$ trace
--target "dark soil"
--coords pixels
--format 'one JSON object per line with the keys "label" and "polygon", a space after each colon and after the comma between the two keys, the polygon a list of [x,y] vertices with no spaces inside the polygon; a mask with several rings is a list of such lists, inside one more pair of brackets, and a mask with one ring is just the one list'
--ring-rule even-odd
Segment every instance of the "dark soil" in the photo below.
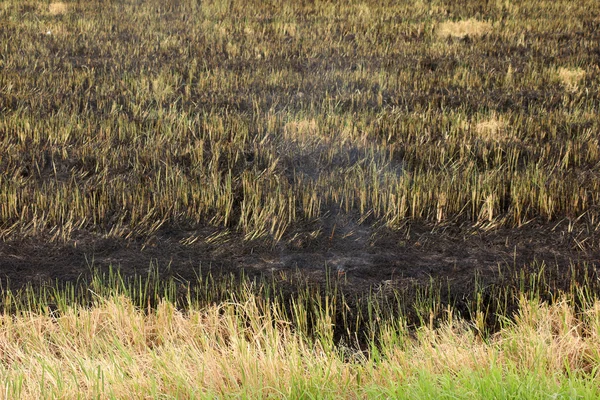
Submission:
{"label": "dark soil", "polygon": [[[272,281],[284,283],[300,276],[302,281],[321,286],[332,276],[344,293],[359,296],[378,288],[399,289],[429,285],[433,281],[443,282],[455,300],[473,295],[474,286],[500,285],[522,271],[533,272],[543,268],[552,275],[552,286],[567,290],[578,270],[586,269],[586,279],[596,274],[600,258],[597,235],[578,233],[576,229],[569,231],[567,223],[555,225],[532,224],[514,229],[497,229],[486,232],[482,229],[452,225],[426,225],[414,222],[397,231],[360,225],[348,218],[340,216],[319,221],[321,234],[313,240],[307,232],[294,235],[274,246],[258,241],[246,242],[231,234],[225,242],[208,244],[203,241],[185,245],[180,242],[191,232],[161,232],[145,242],[121,239],[96,237],[88,233],[81,233],[71,242],[58,244],[36,239],[0,242],[0,277],[11,289],[53,283],[84,281],[95,270],[105,271],[109,266],[118,267],[124,276],[147,275],[149,268],[157,268],[160,277],[171,277],[184,282],[197,282],[198,275],[227,276],[266,277]],[[207,236],[212,232],[195,232]]]}

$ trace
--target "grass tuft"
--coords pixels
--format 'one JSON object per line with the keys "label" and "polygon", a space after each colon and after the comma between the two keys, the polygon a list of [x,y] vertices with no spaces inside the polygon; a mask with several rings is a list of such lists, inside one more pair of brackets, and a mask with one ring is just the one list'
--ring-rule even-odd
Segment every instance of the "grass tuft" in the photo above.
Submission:
{"label": "grass tuft", "polygon": [[439,37],[445,38],[450,37],[463,39],[464,37],[475,38],[488,34],[492,31],[492,24],[487,21],[482,21],[471,18],[470,19],[457,21],[447,21],[440,23],[437,27],[436,32]]}
{"label": "grass tuft", "polygon": [[67,13],[69,9],[69,7],[66,3],[62,2],[54,2],[49,4],[48,9],[49,13],[54,16],[59,15],[63,15]]}
{"label": "grass tuft", "polygon": [[477,137],[485,141],[502,142],[517,140],[509,132],[507,122],[500,116],[493,115],[491,118],[482,120],[475,124],[474,129]]}
{"label": "grass tuft", "polygon": [[581,68],[572,69],[561,67],[556,72],[557,77],[564,86],[566,90],[572,92],[576,92],[579,88],[581,83],[586,76],[586,71]]}

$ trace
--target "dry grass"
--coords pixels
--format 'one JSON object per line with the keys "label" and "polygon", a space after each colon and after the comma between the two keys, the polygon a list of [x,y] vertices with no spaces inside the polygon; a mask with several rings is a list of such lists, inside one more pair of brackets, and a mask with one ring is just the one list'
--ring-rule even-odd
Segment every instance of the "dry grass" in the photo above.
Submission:
{"label": "dry grass", "polygon": [[556,71],[556,75],[567,91],[575,92],[579,89],[581,81],[586,78],[586,71],[580,68],[570,69],[561,67]]}
{"label": "dry grass", "polygon": [[395,348],[393,360],[402,364],[402,368],[410,370],[427,370],[437,374],[448,372],[459,375],[467,371],[474,372],[492,369],[500,365],[502,369],[516,368],[521,373],[529,371],[540,377],[549,376],[559,377],[563,374],[584,374],[591,373],[593,379],[597,379],[596,371],[600,355],[599,317],[600,302],[592,303],[584,312],[576,313],[573,306],[564,299],[553,305],[522,299],[520,304],[521,308],[514,322],[509,323],[490,340],[482,341],[472,326],[459,321],[447,324],[437,329],[423,328],[410,346],[401,350]]}
{"label": "dry grass", "polygon": [[434,383],[441,375],[457,378],[455,390],[461,390],[461,377],[485,379],[487,373],[515,374],[523,378],[533,373],[537,381],[568,382],[572,376],[586,376],[594,382],[599,378],[592,373],[600,360],[600,303],[593,303],[580,314],[564,301],[551,306],[533,301],[522,301],[520,312],[514,323],[509,323],[490,340],[483,341],[470,324],[451,318],[440,328],[421,328],[412,336],[398,321],[383,323],[379,354],[371,360],[362,353],[334,346],[330,341],[331,317],[325,312],[315,324],[319,339],[313,340],[297,332],[280,312],[277,303],[267,307],[251,297],[243,303],[229,303],[183,313],[167,302],[163,302],[153,311],[138,310],[124,297],[101,299],[91,308],[67,308],[57,315],[42,312],[0,316],[0,357],[5,396],[26,399],[54,397],[154,397],[158,396],[193,397],[236,397],[263,398],[271,396],[293,398],[312,393],[334,398],[368,396],[369,390],[385,392],[424,376]]}
{"label": "dry grass", "polygon": [[510,134],[506,120],[502,116],[493,115],[489,119],[485,119],[475,123],[473,129],[479,139],[486,141],[504,142],[517,140],[517,138]]}
{"label": "dry grass", "polygon": [[291,121],[286,123],[283,128],[283,133],[286,140],[298,142],[304,145],[305,143],[316,142],[322,140],[319,134],[319,128],[316,119],[305,120]]}
{"label": "dry grass", "polygon": [[49,4],[49,8],[48,9],[50,14],[53,15],[62,15],[67,13],[69,8],[69,7],[66,3],[62,2],[54,2]]}
{"label": "dry grass", "polygon": [[461,38],[469,37],[474,38],[482,36],[491,32],[492,28],[492,24],[487,21],[481,21],[471,18],[470,19],[458,21],[446,21],[439,24],[436,30],[437,36],[444,38],[448,37]]}

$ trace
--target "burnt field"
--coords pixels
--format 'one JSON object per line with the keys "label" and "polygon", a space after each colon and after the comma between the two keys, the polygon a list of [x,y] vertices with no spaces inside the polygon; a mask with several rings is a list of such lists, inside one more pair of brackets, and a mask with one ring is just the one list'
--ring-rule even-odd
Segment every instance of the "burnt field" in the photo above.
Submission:
{"label": "burnt field", "polygon": [[499,288],[535,289],[550,299],[557,290],[598,290],[597,270],[600,259],[600,4],[596,1],[333,2],[209,1],[96,1],[56,2],[0,1],[0,277],[12,287],[83,280],[95,269],[119,268],[124,275],[146,274],[149,268],[182,282],[192,282],[201,274],[265,277],[291,292],[299,281],[328,287],[333,279],[341,292],[358,297],[371,291],[410,293],[439,285],[440,300],[466,310],[482,300],[494,304]]}

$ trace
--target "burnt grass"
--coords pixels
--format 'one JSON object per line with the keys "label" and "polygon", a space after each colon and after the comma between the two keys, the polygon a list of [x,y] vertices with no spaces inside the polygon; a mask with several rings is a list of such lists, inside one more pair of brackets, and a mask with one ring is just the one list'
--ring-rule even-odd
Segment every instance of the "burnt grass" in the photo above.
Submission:
{"label": "burnt grass", "polygon": [[[235,56],[227,43],[199,35],[185,2],[174,1],[161,8],[160,2],[113,2],[96,29],[99,37],[81,35],[72,41],[29,31],[5,16],[0,36],[3,43],[16,38],[36,44],[22,62],[8,62],[19,50],[4,56],[0,69],[0,136],[4,143],[16,141],[17,129],[7,121],[23,112],[42,121],[62,112],[88,119],[93,130],[119,105],[122,116],[142,130],[158,129],[152,120],[140,118],[125,88],[107,83],[165,70],[184,78],[167,99],[139,99],[141,108],[156,110],[174,105],[178,110],[194,113],[212,112],[236,116],[247,123],[250,137],[263,135],[266,128],[259,119],[269,113],[337,113],[341,115],[373,115],[395,109],[406,114],[438,109],[439,115],[458,111],[468,119],[481,114],[523,114],[530,124],[519,127],[519,141],[500,143],[475,143],[467,161],[480,170],[497,167],[485,154],[486,147],[506,158],[517,147],[516,174],[539,161],[549,175],[555,170],[549,161],[565,158],[563,144],[589,133],[598,134],[600,59],[600,9],[568,11],[582,21],[555,34],[537,25],[510,36],[497,34],[514,20],[525,25],[524,18],[484,1],[458,2],[437,7],[431,17],[385,15],[369,26],[349,22],[350,11],[335,16],[319,14],[312,1],[299,4],[294,15],[300,35],[276,35],[272,28],[278,17],[277,9],[261,2],[253,14],[232,0],[229,13],[213,21],[253,22],[255,32],[262,28],[268,52],[255,57]],[[206,215],[196,219],[166,215],[160,227],[145,235],[143,226],[123,235],[109,233],[114,225],[128,222],[114,201],[104,219],[81,224],[62,240],[54,235],[62,220],[51,221],[31,235],[26,228],[34,213],[6,215],[0,223],[5,232],[0,243],[0,274],[4,288],[16,289],[73,283],[84,289],[94,272],[117,268],[124,277],[144,276],[154,267],[159,281],[172,279],[201,294],[199,277],[270,282],[288,299],[307,287],[323,295],[332,290],[352,307],[355,318],[367,309],[366,299],[379,299],[392,313],[400,307],[413,325],[423,322],[418,302],[432,305],[437,320],[449,303],[467,319],[484,309],[489,330],[498,329],[500,313],[509,316],[516,310],[520,293],[533,292],[549,302],[562,291],[599,294],[600,238],[598,192],[600,171],[597,158],[582,158],[556,174],[580,183],[587,202],[584,209],[559,208],[550,216],[540,214],[533,203],[523,221],[512,220],[513,199],[500,198],[495,223],[486,225],[473,214],[457,213],[436,221],[435,210],[401,218],[394,226],[354,209],[344,211],[333,200],[324,201],[318,217],[296,220],[278,241],[267,238],[248,240],[235,221],[241,215],[244,192],[237,182],[230,223],[215,223]],[[79,142],[56,144],[42,134],[40,139],[26,141],[22,151],[10,153],[6,145],[0,155],[0,172],[5,180],[23,181],[23,196],[38,188],[72,182],[75,175],[86,191],[99,190],[101,181],[136,178],[129,159],[105,166],[106,176],[98,178],[99,156],[74,154]],[[443,145],[444,124],[436,119],[421,148],[417,139],[392,136],[387,143],[395,149],[391,161],[397,168],[443,170],[432,158]],[[499,23],[497,30],[480,37],[436,38],[430,28],[437,22],[474,17]],[[583,66],[587,72],[579,92],[566,92],[559,81],[543,78],[527,81],[529,74],[556,65]],[[184,49],[158,46],[130,15],[119,15],[125,5],[156,13],[161,36],[175,36]],[[187,70],[196,59],[205,71],[217,70],[253,79],[234,87],[195,90],[198,78]],[[220,170],[238,176],[249,168],[268,169],[267,156],[255,147],[240,147],[246,160],[221,158]],[[293,186],[303,166],[327,167],[320,160],[294,159],[293,154],[274,173]],[[194,178],[195,167],[190,155],[173,152],[168,159],[185,175]],[[596,114],[583,121],[556,121],[556,111],[578,107]],[[382,73],[392,81],[384,89],[371,79],[344,79],[360,69],[371,75]],[[453,75],[461,68],[482,79],[474,88],[453,82]],[[318,37],[301,35],[324,21],[332,27],[320,48]],[[368,135],[372,141],[383,140],[394,123],[385,120]],[[101,14],[101,3],[90,2],[75,9],[87,15]],[[30,19],[39,8],[35,2],[14,3]],[[246,38],[241,28],[229,33],[243,55]],[[433,42],[456,49],[448,53],[423,50]],[[358,163],[364,154],[360,151],[335,165]],[[527,125],[554,132],[540,140],[539,132],[526,132]],[[113,139],[112,146],[127,154],[128,141]],[[508,70],[523,81],[513,85],[504,84]],[[275,70],[290,78],[274,82],[266,78]],[[165,156],[164,149],[146,163],[157,166]],[[69,78],[86,69],[95,80]],[[226,229],[231,233],[221,240],[204,240]],[[415,28],[391,29],[396,24],[404,24],[413,17]],[[410,85],[410,73],[428,85]],[[204,142],[206,159],[212,158],[211,142]],[[43,74],[64,78],[59,87]],[[560,26],[560,12],[546,17]],[[54,17],[70,23],[76,16],[68,15]],[[335,96],[335,107],[321,109]],[[377,44],[386,43],[391,50],[382,52]],[[189,244],[191,234],[201,238]],[[181,290],[181,304],[188,292]],[[18,89],[5,89],[13,82]]]}
{"label": "burnt grass", "polygon": [[[190,296],[201,305],[235,299],[238,289],[249,282],[254,282],[257,295],[265,296],[265,286],[271,288],[270,295],[290,302],[302,295],[333,298],[346,305],[337,309],[336,339],[362,346],[377,327],[369,323],[368,311],[375,301],[381,315],[393,318],[401,315],[410,326],[443,322],[447,317],[447,307],[451,306],[455,316],[471,319],[484,314],[484,326],[477,326],[485,336],[499,329],[503,319],[517,313],[520,296],[532,296],[551,303],[563,293],[571,294],[577,303],[595,297],[600,289],[598,270],[599,250],[581,244],[598,240],[596,236],[568,231],[567,223],[553,225],[534,223],[517,229],[501,228],[488,232],[455,224],[433,225],[408,221],[404,229],[392,231],[382,228],[368,239],[342,239],[331,230],[325,239],[306,240],[289,245],[249,242],[233,237],[227,243],[182,245],[183,232],[164,230],[145,241],[113,238],[98,239],[84,233],[68,244],[52,244],[36,238],[6,241],[0,245],[0,262],[4,286],[16,293],[25,288],[36,290],[73,287],[83,301],[91,301],[92,295],[87,291],[94,276],[108,276],[113,268],[126,282],[143,281],[157,289],[136,300],[143,309],[161,300],[165,282],[176,283],[177,289],[170,297],[185,310]],[[344,226],[338,222],[336,232],[343,232]]]}

